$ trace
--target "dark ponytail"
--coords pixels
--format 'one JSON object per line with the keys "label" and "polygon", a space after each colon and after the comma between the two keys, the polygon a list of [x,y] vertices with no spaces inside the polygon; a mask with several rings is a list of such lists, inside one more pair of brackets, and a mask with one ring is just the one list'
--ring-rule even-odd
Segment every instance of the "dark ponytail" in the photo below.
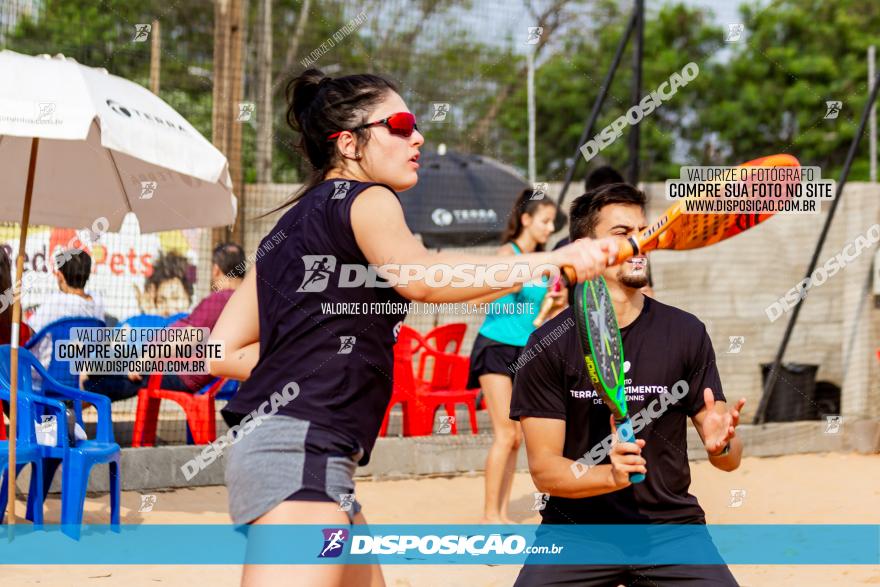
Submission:
{"label": "dark ponytail", "polygon": [[13,265],[10,257],[7,253],[5,247],[0,247],[0,329],[6,332],[10,330],[12,321],[13,291],[13,282],[14,278],[12,272]]}
{"label": "dark ponytail", "polygon": [[[502,245],[513,241],[522,234],[523,227],[521,219],[522,214],[534,215],[541,206],[556,206],[555,202],[545,196],[544,192],[538,192],[539,197],[533,198],[537,193],[531,189],[524,189],[518,196],[508,219],[508,222],[501,239]],[[536,247],[536,251],[540,252],[544,250],[544,244],[539,243]]]}
{"label": "dark ponytail", "polygon": [[[319,69],[311,68],[290,80],[286,88],[286,99],[288,104],[286,119],[290,127],[301,136],[295,148],[309,163],[312,169],[310,176],[299,191],[288,201],[270,212],[274,212],[295,203],[305,192],[319,184],[338,161],[339,155],[336,149],[336,141],[326,139],[332,133],[353,128],[366,123],[368,112],[390,92],[397,92],[397,86],[385,77],[369,74],[359,74],[335,78],[327,77]],[[364,146],[370,137],[366,128],[354,133]]]}

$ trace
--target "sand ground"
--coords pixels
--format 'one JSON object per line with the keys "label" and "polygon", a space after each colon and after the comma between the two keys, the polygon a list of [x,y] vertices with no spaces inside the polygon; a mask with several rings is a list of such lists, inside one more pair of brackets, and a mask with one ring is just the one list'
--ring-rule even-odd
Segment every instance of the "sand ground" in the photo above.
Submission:
{"label": "sand ground", "polygon": [[[880,455],[822,454],[745,459],[740,469],[732,473],[719,472],[706,462],[692,463],[692,491],[699,499],[710,523],[797,523],[880,524]],[[357,493],[370,523],[477,523],[482,509],[483,475],[467,476],[358,483]],[[118,566],[39,567],[0,566],[0,586],[9,587],[38,585],[56,587],[201,587],[236,587],[239,583],[239,566]],[[228,523],[225,487],[210,487],[151,493],[158,497],[152,513],[137,513],[141,500],[136,491],[123,494],[123,523]],[[880,585],[880,566],[732,566],[733,573],[743,586],[831,586]],[[512,585],[520,568],[511,566],[465,566],[390,565],[383,568],[388,587],[499,587]],[[516,474],[510,515],[519,522],[538,523],[538,515],[530,510],[534,488],[527,473]],[[107,524],[107,496],[87,502],[86,522]],[[56,498],[49,499],[46,522],[57,523],[60,516],[60,503]],[[746,490],[741,507],[729,507],[732,490]]]}

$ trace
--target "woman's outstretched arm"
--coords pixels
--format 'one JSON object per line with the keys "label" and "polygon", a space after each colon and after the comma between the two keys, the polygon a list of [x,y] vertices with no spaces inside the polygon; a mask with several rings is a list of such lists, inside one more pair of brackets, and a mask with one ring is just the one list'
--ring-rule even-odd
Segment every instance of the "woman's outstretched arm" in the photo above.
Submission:
{"label": "woman's outstretched arm", "polygon": [[246,380],[259,359],[259,320],[256,281],[256,267],[254,266],[246,275],[243,281],[227,302],[210,336],[210,343],[224,343],[224,359],[211,361],[210,370],[212,375],[239,380]]}
{"label": "woman's outstretched arm", "polygon": [[[516,255],[482,255],[428,251],[407,227],[401,204],[391,191],[381,186],[372,186],[359,195],[352,205],[351,222],[358,245],[370,263],[380,267],[394,266],[388,273],[399,280],[395,288],[399,294],[411,300],[422,302],[455,302],[472,300],[532,280],[549,267],[568,265],[574,268],[579,280],[592,279],[604,269],[610,256],[616,255],[617,245],[613,239],[582,239],[555,251]],[[474,268],[480,267],[487,278],[470,283],[460,280],[439,286],[430,274],[438,266],[448,267],[451,274],[475,273]]]}

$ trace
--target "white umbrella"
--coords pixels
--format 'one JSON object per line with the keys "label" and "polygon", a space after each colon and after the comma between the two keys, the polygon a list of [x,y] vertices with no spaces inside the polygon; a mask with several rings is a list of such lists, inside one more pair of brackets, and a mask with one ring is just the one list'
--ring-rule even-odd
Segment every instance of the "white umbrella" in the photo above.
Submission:
{"label": "white umbrella", "polygon": [[21,312],[19,289],[22,276],[28,222],[71,228],[91,227],[98,218],[107,218],[111,232],[119,229],[126,213],[135,212],[142,232],[233,224],[237,212],[226,157],[170,106],[143,86],[62,57],[34,57],[4,50],[0,54],[0,184],[0,220],[21,221],[21,232],[16,270],[11,353],[11,390],[9,452],[9,523],[15,523],[14,504],[16,406],[19,328]]}

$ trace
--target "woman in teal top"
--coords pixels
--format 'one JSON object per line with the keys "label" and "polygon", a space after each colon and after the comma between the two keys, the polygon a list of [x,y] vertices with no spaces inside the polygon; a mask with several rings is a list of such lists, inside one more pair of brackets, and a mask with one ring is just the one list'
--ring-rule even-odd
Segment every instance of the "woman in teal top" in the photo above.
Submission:
{"label": "woman in teal top", "polygon": [[[541,304],[547,292],[546,278],[542,283],[526,283],[518,291],[504,296],[489,304],[486,317],[479,331],[480,335],[494,341],[518,347],[524,347],[534,329],[533,322],[538,313]],[[524,253],[515,241],[511,241],[501,249],[508,250],[508,245],[516,256]],[[556,207],[548,206],[543,206],[548,209]]]}
{"label": "woman in teal top", "polygon": [[[468,388],[482,388],[492,424],[494,437],[486,462],[484,523],[510,523],[507,510],[518,450],[522,440],[520,423],[509,419],[514,368],[510,366],[515,363],[534,329],[533,323],[539,312],[542,301],[549,291],[546,282],[525,284],[516,291],[495,300],[490,306],[472,349]],[[497,255],[518,255],[542,251],[554,229],[556,206],[552,200],[544,198],[532,199],[534,192],[528,188],[519,195],[512,211]],[[565,292],[549,293],[552,297],[563,297]]]}

